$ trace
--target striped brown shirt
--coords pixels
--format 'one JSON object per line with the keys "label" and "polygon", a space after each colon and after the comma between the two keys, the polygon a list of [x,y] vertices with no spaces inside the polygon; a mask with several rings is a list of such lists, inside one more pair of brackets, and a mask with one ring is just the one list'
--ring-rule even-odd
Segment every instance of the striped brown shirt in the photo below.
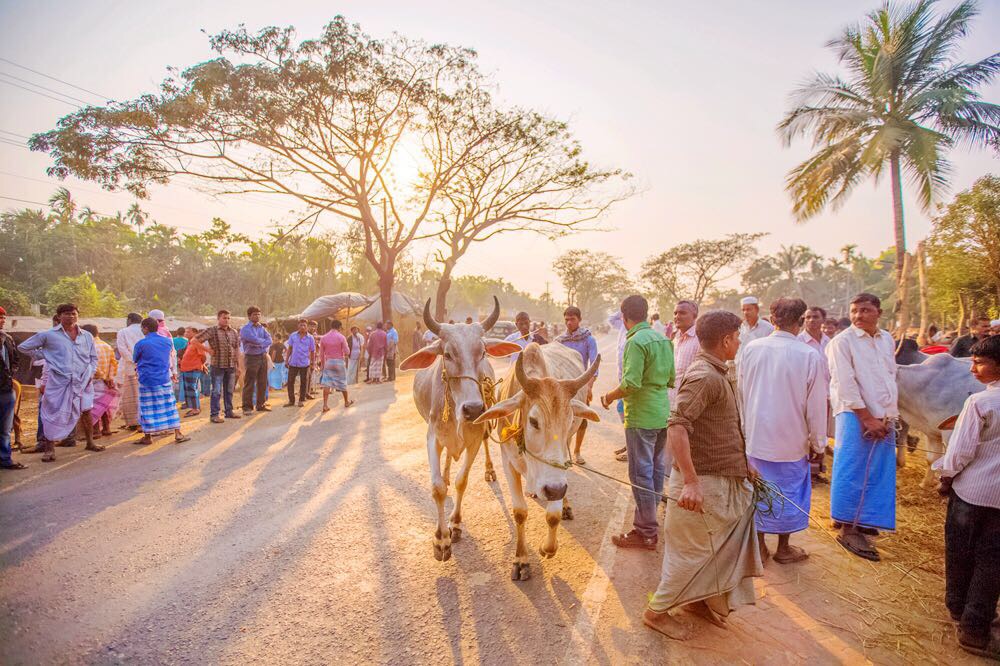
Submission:
{"label": "striped brown shirt", "polygon": [[684,427],[688,433],[692,461],[697,474],[713,475],[744,478],[748,476],[744,436],[734,388],[727,377],[727,367],[726,363],[702,350],[698,354],[685,373],[677,394],[668,425]]}
{"label": "striped brown shirt", "polygon": [[213,368],[236,368],[239,349],[239,336],[237,331],[231,327],[223,329],[218,326],[212,326],[196,336],[196,340],[202,340],[208,343],[212,354],[211,364]]}

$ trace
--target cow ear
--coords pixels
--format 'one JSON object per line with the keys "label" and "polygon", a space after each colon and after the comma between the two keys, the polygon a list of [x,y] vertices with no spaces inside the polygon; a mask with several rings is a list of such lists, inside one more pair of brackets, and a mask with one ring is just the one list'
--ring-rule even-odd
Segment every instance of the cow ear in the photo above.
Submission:
{"label": "cow ear", "polygon": [[487,354],[492,357],[505,357],[521,351],[521,347],[515,343],[492,338],[487,338],[485,342]]}
{"label": "cow ear", "polygon": [[595,422],[599,422],[600,418],[596,411],[584,403],[573,398],[570,403],[574,416],[580,418]]}
{"label": "cow ear", "polygon": [[958,418],[957,414],[946,419],[937,425],[937,430],[953,430]]}
{"label": "cow ear", "polygon": [[400,370],[420,369],[428,367],[432,364],[441,353],[441,342],[438,340],[421,349],[405,359],[399,367]]}
{"label": "cow ear", "polygon": [[522,393],[518,392],[517,394],[503,401],[497,403],[487,410],[476,419],[473,424],[479,424],[509,416],[520,408]]}

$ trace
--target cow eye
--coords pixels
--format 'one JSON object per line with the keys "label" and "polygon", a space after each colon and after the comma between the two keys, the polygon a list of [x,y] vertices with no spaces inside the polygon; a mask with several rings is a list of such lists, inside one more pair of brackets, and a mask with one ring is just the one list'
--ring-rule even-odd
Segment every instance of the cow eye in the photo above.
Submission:
{"label": "cow eye", "polygon": [[539,426],[537,418],[533,417],[529,417],[529,423],[532,428],[537,429],[539,428]]}

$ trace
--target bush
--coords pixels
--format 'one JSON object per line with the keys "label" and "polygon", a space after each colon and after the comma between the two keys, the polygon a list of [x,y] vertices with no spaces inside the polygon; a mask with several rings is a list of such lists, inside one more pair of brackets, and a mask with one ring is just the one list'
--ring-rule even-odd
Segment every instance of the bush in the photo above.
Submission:
{"label": "bush", "polygon": [[0,286],[0,304],[6,311],[10,315],[18,315],[27,316],[32,314],[31,307],[31,300],[27,293],[18,290],[6,288]]}
{"label": "bush", "polygon": [[61,278],[46,291],[46,301],[50,315],[54,312],[57,306],[62,303],[74,303],[79,310],[81,317],[118,316],[125,314],[125,309],[119,298],[114,293],[107,290],[99,290],[91,278],[86,273],[78,276]]}

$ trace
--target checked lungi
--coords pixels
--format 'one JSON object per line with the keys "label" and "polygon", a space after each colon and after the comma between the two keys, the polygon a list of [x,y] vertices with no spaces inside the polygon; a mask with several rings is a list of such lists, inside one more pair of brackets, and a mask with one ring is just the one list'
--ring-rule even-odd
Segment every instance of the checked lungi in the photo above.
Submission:
{"label": "checked lungi", "polygon": [[161,385],[149,386],[139,385],[139,417],[140,425],[144,434],[151,435],[180,428],[180,418],[174,396],[172,383],[168,382]]}
{"label": "checked lungi", "polygon": [[119,400],[119,410],[125,422],[125,426],[134,426],[139,424],[138,413],[139,398],[138,391],[138,380],[134,373],[125,375],[119,390],[120,395]]}

